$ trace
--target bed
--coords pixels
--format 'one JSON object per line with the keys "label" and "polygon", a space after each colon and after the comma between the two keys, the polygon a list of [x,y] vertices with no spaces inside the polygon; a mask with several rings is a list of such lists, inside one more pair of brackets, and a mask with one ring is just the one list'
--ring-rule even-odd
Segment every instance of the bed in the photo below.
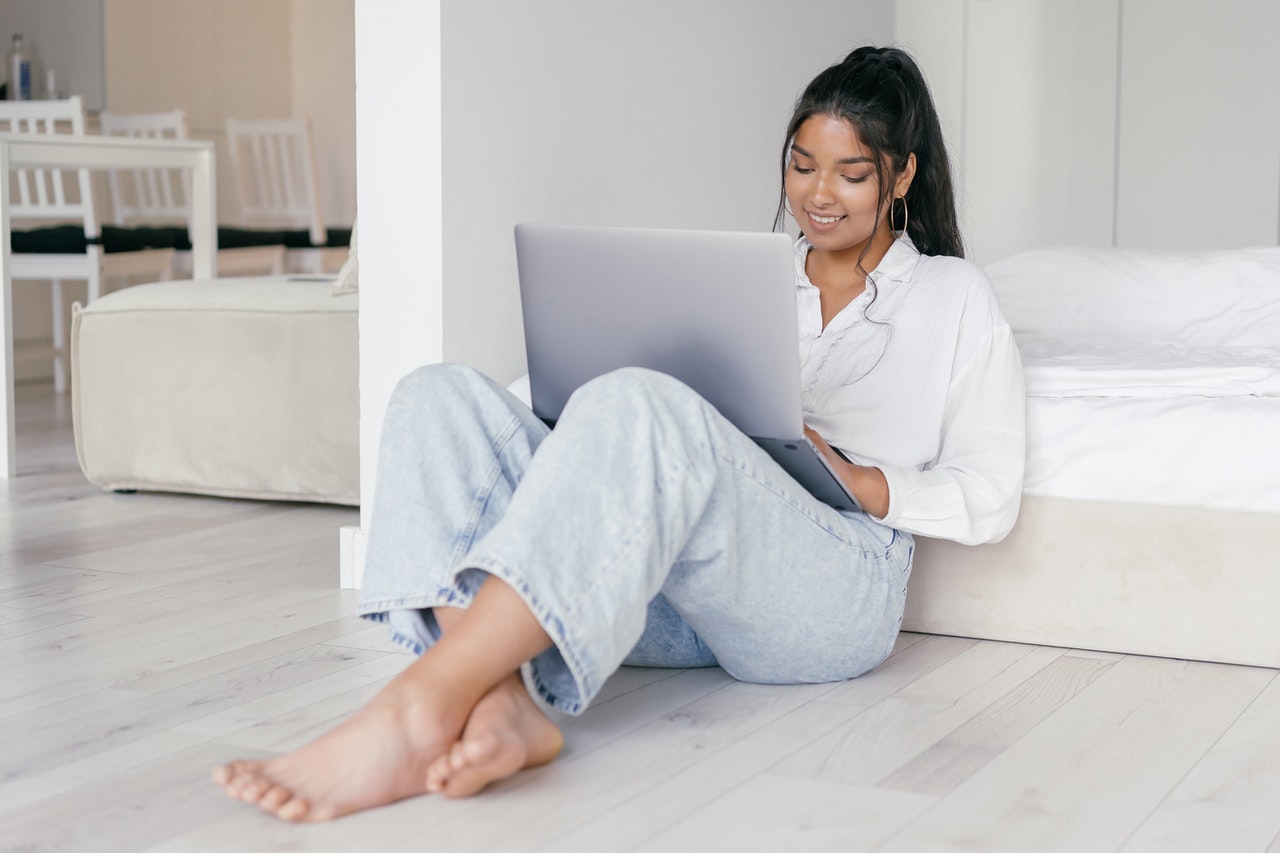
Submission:
{"label": "bed", "polygon": [[1020,519],[1005,541],[975,547],[919,538],[907,609],[905,630],[1280,668],[1280,392],[1280,248],[1203,252],[1142,252],[1112,249],[1052,248],[1026,252],[995,263],[987,270],[1023,352],[1028,394],[1027,471]]}

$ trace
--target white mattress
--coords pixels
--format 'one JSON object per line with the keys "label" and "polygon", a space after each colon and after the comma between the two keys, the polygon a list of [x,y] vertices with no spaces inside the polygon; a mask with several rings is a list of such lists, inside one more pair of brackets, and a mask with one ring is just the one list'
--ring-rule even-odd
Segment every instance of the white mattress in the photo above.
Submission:
{"label": "white mattress", "polygon": [[1028,397],[1028,454],[1024,491],[1030,494],[1082,499],[1136,502],[1161,505],[1280,512],[1280,397],[1186,397],[1163,398],[1089,397]]}
{"label": "white mattress", "polygon": [[1028,452],[1025,492],[1036,495],[1280,513],[1280,350],[1257,347],[1204,347],[1083,337],[1065,341],[1025,333],[1019,338],[1026,374],[1028,398]]}

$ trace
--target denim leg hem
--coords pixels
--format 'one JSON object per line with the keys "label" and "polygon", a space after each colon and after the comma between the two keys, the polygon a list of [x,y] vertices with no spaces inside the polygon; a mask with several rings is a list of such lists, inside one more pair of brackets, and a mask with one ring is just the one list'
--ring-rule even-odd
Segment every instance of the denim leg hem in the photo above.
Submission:
{"label": "denim leg hem", "polygon": [[426,618],[424,611],[440,606],[467,607],[471,598],[458,590],[446,587],[441,589],[434,595],[419,595],[384,598],[360,602],[357,607],[357,615],[364,619],[386,625],[391,641],[417,655],[421,655],[439,639],[439,632],[433,621]]}
{"label": "denim leg hem", "polygon": [[[423,615],[425,610],[439,606],[468,607],[480,582],[462,577],[469,569],[459,570],[457,588],[443,587],[434,595],[420,595],[383,598],[359,603],[357,613],[361,618],[385,625],[393,643],[417,655],[423,654],[440,637]],[[521,666],[520,673],[528,693],[544,710],[552,709],[576,716],[586,708],[581,696],[593,696],[598,684],[588,693],[583,687],[591,681],[577,675],[557,648],[553,648]],[[558,646],[564,644],[563,632],[552,634],[547,619],[540,616],[532,597],[509,572],[477,568],[476,571],[496,575],[519,593],[523,600]]]}
{"label": "denim leg hem", "polygon": [[491,575],[502,581],[516,593],[552,641],[552,647],[524,664],[520,671],[529,694],[542,706],[576,716],[582,713],[590,700],[599,690],[600,680],[593,675],[590,668],[575,652],[576,647],[567,633],[564,621],[549,606],[536,597],[525,580],[496,557],[470,557],[467,561],[468,565],[457,572],[456,583],[462,589],[474,589],[479,586],[474,573]]}
{"label": "denim leg hem", "polygon": [[429,628],[422,617],[417,617],[421,624],[419,628],[406,630],[400,619],[393,618],[393,614],[402,612],[393,611],[363,614],[362,618],[385,624],[388,630],[389,639],[396,645],[416,655],[422,655],[430,644],[424,640],[430,636]]}

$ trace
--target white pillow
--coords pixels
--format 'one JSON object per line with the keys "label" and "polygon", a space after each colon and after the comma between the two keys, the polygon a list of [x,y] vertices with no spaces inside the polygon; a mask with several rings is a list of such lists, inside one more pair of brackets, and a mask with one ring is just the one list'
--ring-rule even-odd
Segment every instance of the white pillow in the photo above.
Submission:
{"label": "white pillow", "polygon": [[1165,252],[1089,247],[1056,247],[1026,251],[993,263],[986,268],[1002,308],[1015,333],[1058,337],[1099,336],[1174,343],[1203,347],[1280,347],[1280,247],[1215,251]]}

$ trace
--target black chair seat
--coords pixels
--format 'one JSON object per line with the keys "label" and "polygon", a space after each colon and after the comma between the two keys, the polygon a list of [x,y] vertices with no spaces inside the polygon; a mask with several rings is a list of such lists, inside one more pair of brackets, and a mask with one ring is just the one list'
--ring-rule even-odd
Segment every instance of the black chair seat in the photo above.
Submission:
{"label": "black chair seat", "polygon": [[[326,228],[327,238],[326,248],[345,248],[350,246],[352,228]],[[291,230],[283,232],[284,244],[287,248],[313,248],[310,238],[310,230]]]}
{"label": "black chair seat", "polygon": [[63,225],[11,232],[11,251],[16,254],[84,254],[91,243],[100,244],[106,254],[153,249],[175,249],[178,236],[189,245],[185,229],[162,227],[123,228],[112,226],[104,226],[100,237],[91,241],[85,235],[82,227],[77,225]]}
{"label": "black chair seat", "polygon": [[[191,245],[187,229],[179,226],[131,227],[104,226],[100,238],[91,242],[102,244],[104,252],[110,253],[170,248],[182,251],[191,250]],[[63,225],[11,232],[11,251],[16,254],[84,254],[90,242],[79,225]],[[281,245],[290,248],[312,248],[308,230],[249,229],[219,226],[217,237],[218,249],[225,249]],[[327,230],[328,247],[346,247],[350,245],[351,229],[331,228]]]}

